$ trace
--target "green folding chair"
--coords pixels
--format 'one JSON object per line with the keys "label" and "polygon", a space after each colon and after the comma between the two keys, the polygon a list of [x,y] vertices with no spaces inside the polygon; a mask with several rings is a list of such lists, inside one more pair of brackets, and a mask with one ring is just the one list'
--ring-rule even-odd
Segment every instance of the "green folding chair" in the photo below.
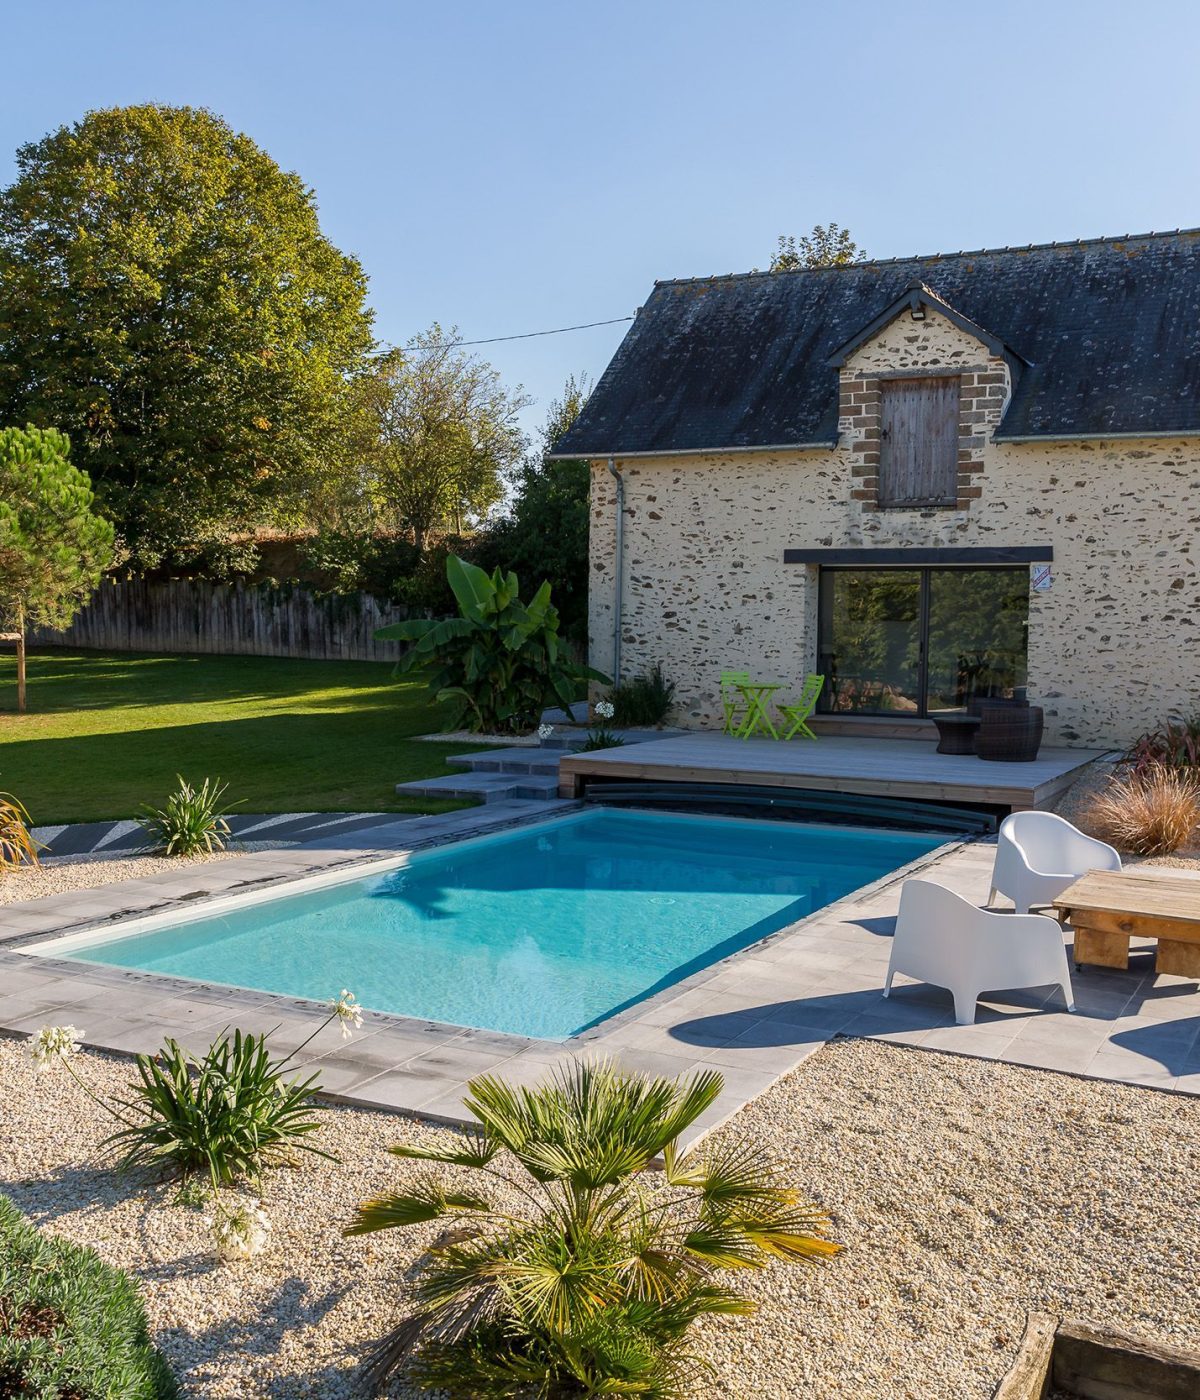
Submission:
{"label": "green folding chair", "polygon": [[824,675],[810,674],[806,676],[798,701],[776,705],[787,727],[781,738],[789,740],[799,735],[812,740],[817,737],[808,726],[807,721],[813,714],[825,679]]}
{"label": "green folding chair", "polygon": [[724,721],[724,733],[737,735],[745,719],[746,698],[738,688],[742,684],[749,684],[750,678],[748,671],[721,671],[720,687]]}

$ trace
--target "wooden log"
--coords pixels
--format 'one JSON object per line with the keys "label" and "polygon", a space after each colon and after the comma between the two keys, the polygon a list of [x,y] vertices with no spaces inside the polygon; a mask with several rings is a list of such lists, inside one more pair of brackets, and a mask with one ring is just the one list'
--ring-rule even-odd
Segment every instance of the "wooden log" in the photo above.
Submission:
{"label": "wooden log", "polygon": [[1126,934],[1081,926],[1074,924],[1074,962],[1078,965],[1084,964],[1124,969],[1128,969],[1130,936]]}
{"label": "wooden log", "polygon": [[1200,979],[1200,941],[1187,941],[1160,937],[1157,944],[1156,961],[1156,972],[1196,979]]}
{"label": "wooden log", "polygon": [[1055,1336],[1051,1368],[1052,1385],[1087,1400],[1195,1400],[1200,1394],[1200,1350],[1161,1344],[1133,1334],[1080,1321],[1060,1321]]}
{"label": "wooden log", "polygon": [[993,1394],[993,1400],[1041,1400],[1046,1393],[1050,1372],[1057,1320],[1050,1315],[1039,1313],[1029,1313],[1016,1359]]}

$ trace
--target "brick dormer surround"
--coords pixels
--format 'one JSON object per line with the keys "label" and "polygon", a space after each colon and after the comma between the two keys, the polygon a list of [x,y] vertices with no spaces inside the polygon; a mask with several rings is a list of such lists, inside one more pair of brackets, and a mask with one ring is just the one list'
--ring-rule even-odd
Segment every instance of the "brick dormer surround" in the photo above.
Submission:
{"label": "brick dormer surround", "polygon": [[959,424],[957,470],[957,499],[954,506],[924,506],[917,509],[966,512],[984,493],[984,449],[1002,416],[1012,387],[1008,362],[958,326],[929,308],[922,319],[914,319],[907,308],[854,352],[840,369],[839,433],[849,460],[853,482],[850,495],[867,512],[882,510],[879,501],[881,383],[886,379],[952,375],[959,383]]}

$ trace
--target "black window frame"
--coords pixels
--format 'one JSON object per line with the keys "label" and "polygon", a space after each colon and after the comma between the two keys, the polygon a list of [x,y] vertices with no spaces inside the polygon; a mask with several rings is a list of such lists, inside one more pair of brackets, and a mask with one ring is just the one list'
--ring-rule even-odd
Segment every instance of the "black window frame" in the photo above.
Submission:
{"label": "black window frame", "polygon": [[[861,573],[877,567],[881,572],[909,571],[919,575],[917,695],[919,708],[914,712],[881,709],[840,711],[831,709],[832,687],[828,677],[818,699],[817,713],[843,718],[858,716],[904,721],[926,721],[930,719],[928,684],[929,621],[931,578],[934,573],[975,572],[1013,572],[1024,560],[952,562],[942,559],[919,562],[910,558],[893,558],[888,564],[878,557],[867,564],[863,562],[823,563],[818,566],[817,629],[817,672],[825,672],[827,596],[828,576],[840,573]],[[1028,626],[1026,622],[1026,668],[1028,661]],[[1049,551],[1029,551],[1041,557]],[[887,551],[892,555],[903,555],[903,551]]]}

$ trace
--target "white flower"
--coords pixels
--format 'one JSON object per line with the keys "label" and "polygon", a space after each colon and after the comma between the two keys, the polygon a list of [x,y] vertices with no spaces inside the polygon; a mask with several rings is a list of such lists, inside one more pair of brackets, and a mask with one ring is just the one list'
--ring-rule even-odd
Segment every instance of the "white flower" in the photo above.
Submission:
{"label": "white flower", "polygon": [[30,1053],[37,1073],[41,1074],[49,1070],[58,1062],[67,1060],[80,1050],[79,1038],[84,1033],[73,1025],[53,1026],[48,1025],[42,1027],[30,1041]]}
{"label": "white flower", "polygon": [[537,732],[539,739],[544,741],[550,738],[554,733],[554,725],[547,723],[542,723],[538,728]]}
{"label": "white flower", "polygon": [[595,714],[600,718],[605,720],[612,719],[615,713],[614,705],[609,701],[603,700],[596,703],[595,708]]}
{"label": "white flower", "polygon": [[218,1257],[227,1260],[242,1260],[252,1258],[264,1248],[271,1225],[258,1202],[221,1210],[208,1221]]}
{"label": "white flower", "polygon": [[363,1009],[358,1005],[354,994],[343,988],[340,996],[329,1002],[331,1013],[339,1019],[343,1039],[350,1039],[355,1029],[361,1028],[363,1021]]}

